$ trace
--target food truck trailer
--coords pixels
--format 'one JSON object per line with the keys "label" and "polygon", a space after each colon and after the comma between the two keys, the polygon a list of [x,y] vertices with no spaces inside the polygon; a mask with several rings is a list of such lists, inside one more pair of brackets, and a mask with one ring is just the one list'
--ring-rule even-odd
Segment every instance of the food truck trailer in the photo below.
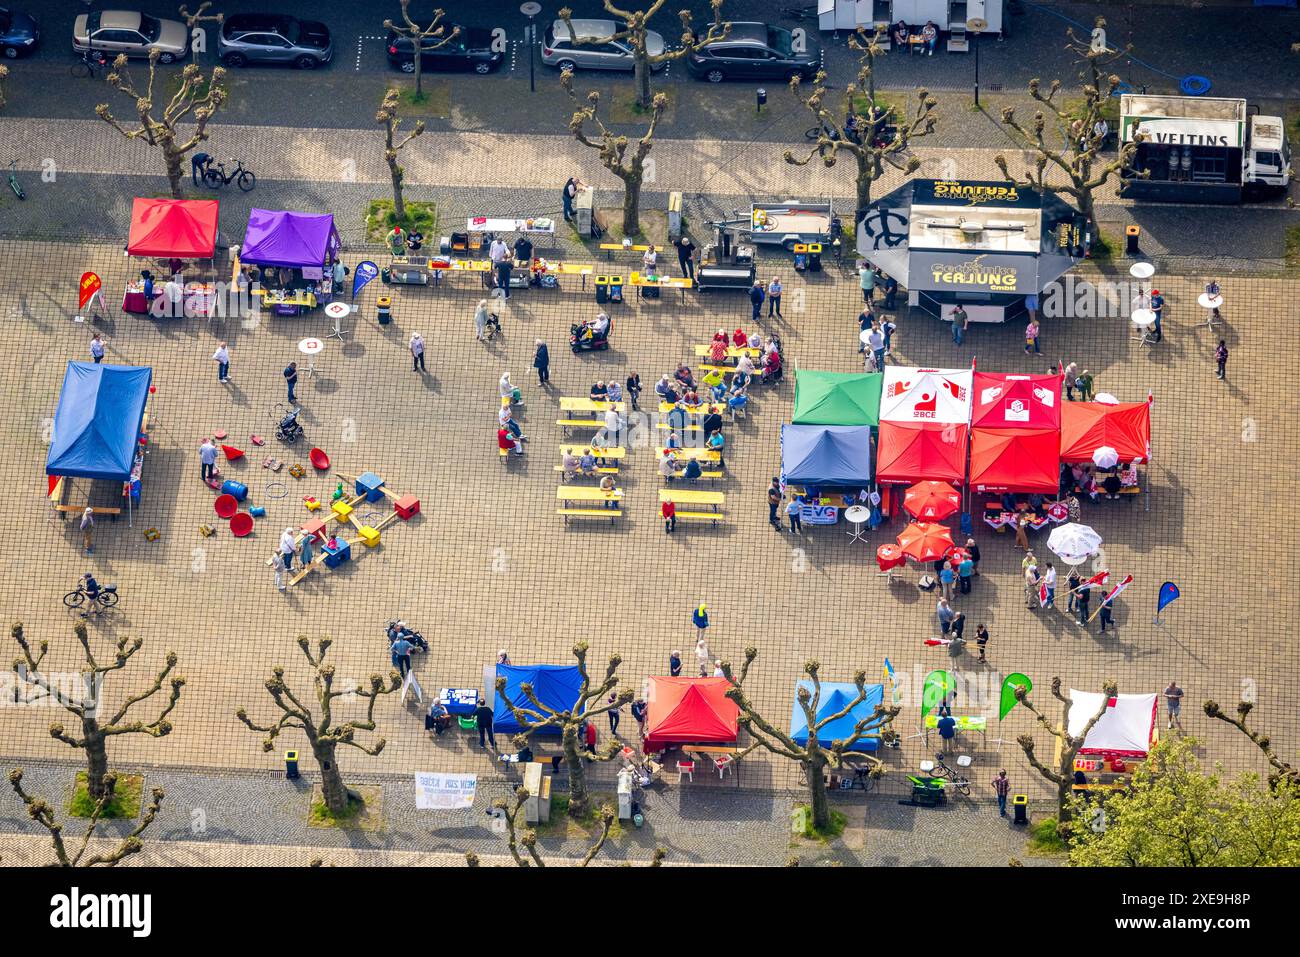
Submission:
{"label": "food truck trailer", "polygon": [[[964,51],[968,25],[973,19],[986,23],[980,33],[1001,35],[1003,31],[1003,0],[818,0],[817,7],[819,30],[855,30],[860,27],[870,31],[902,21],[915,31],[932,21],[952,40],[963,41],[957,45],[949,44],[949,49]],[[891,41],[887,29],[884,43],[887,49]]]}
{"label": "food truck trailer", "polygon": [[1121,97],[1120,142],[1138,144],[1129,166],[1122,171],[1121,196],[1139,200],[1227,204],[1284,192],[1289,186],[1291,154],[1282,118],[1251,113],[1244,99],[1125,94]]}

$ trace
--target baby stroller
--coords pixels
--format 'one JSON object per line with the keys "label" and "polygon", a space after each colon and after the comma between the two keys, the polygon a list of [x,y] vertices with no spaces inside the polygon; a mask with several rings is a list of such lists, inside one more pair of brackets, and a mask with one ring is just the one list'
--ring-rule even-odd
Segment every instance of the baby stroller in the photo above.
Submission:
{"label": "baby stroller", "polygon": [[290,410],[280,418],[275,433],[275,437],[289,444],[293,444],[304,435],[304,430],[297,420],[301,410],[296,408]]}
{"label": "baby stroller", "polygon": [[402,621],[389,621],[387,628],[387,637],[390,645],[399,639],[403,637],[421,651],[427,653],[429,649],[428,643],[421,633],[410,628]]}
{"label": "baby stroller", "polygon": [[611,317],[604,333],[588,337],[584,336],[588,327],[583,323],[575,323],[571,325],[570,336],[570,344],[572,352],[576,354],[583,351],[597,351],[609,349],[609,338],[613,330],[613,321]]}
{"label": "baby stroller", "polygon": [[501,332],[501,323],[499,314],[494,312],[489,312],[484,326],[483,337],[484,341],[488,341],[492,339]]}

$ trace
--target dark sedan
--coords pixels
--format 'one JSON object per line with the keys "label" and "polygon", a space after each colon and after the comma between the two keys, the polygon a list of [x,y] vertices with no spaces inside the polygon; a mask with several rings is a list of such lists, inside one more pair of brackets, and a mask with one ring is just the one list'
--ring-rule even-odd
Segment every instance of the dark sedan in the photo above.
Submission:
{"label": "dark sedan", "polygon": [[[466,27],[447,24],[447,34],[456,28],[460,32],[443,44],[443,38],[427,38],[422,43],[421,72],[473,72],[483,75],[497,70],[504,61],[504,51],[495,49],[492,32],[486,28]],[[411,39],[390,31],[386,41],[386,50],[390,64],[406,73],[414,73],[413,43]]]}
{"label": "dark sedan", "polygon": [[37,21],[30,15],[20,11],[0,8],[0,50],[6,58],[12,59],[31,52],[36,47],[40,35]]}
{"label": "dark sedan", "polygon": [[797,38],[790,31],[756,22],[735,22],[726,37],[702,47],[687,57],[687,69],[694,77],[714,83],[735,79],[785,80],[796,76],[805,81],[816,75],[821,63],[820,47],[803,32]]}

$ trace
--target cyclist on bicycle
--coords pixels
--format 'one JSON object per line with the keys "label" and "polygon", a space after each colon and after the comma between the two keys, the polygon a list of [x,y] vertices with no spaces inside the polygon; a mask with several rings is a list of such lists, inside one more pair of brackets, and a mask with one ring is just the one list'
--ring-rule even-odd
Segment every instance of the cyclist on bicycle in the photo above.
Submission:
{"label": "cyclist on bicycle", "polygon": [[87,597],[92,604],[97,601],[101,591],[101,587],[91,573],[83,574],[82,587]]}

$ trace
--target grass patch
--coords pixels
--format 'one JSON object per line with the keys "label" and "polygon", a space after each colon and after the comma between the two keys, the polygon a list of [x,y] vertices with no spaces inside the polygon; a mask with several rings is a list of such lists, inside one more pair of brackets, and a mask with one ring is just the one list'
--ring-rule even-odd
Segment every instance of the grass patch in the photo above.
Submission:
{"label": "grass patch", "polygon": [[[639,215],[640,232],[626,237],[622,229],[623,213],[622,207],[599,207],[594,212],[605,232],[600,241],[587,236],[578,237],[593,254],[604,255],[598,248],[601,243],[619,243],[625,238],[629,238],[636,244],[653,244],[658,247],[661,263],[668,243],[666,210],[641,208]],[[632,264],[639,268],[641,254],[628,253],[623,264]]]}
{"label": "grass patch", "polygon": [[[113,794],[104,808],[101,818],[132,819],[139,818],[143,788],[143,777],[139,775],[118,775]],[[87,788],[87,772],[77,772],[73,793],[67,807],[68,812],[72,817],[90,818],[97,802],[89,795]]]}
{"label": "grass patch", "polygon": [[416,95],[413,84],[408,88],[395,83],[389,83],[390,87],[399,89],[399,115],[432,118],[448,118],[451,110],[451,88],[448,82],[441,80],[431,80],[427,77],[422,77],[423,94]]}
{"label": "grass patch", "polygon": [[826,829],[819,829],[813,826],[811,808],[805,804],[795,804],[795,812],[800,814],[801,831],[795,832],[794,836],[825,843],[841,837],[847,825],[847,818],[845,814],[832,808],[830,812],[831,816],[831,823]]}
{"label": "grass patch", "polygon": [[[570,799],[568,795],[557,795],[552,797],[549,820],[531,826],[539,836],[594,837],[599,833],[600,826],[598,810],[605,803],[617,809],[617,796],[606,792],[590,792],[587,813],[575,819],[568,814]],[[616,817],[609,831],[610,840],[621,838],[625,832],[620,821]]]}
{"label": "grass patch", "polygon": [[[889,112],[896,122],[905,115],[905,102],[903,98],[881,93],[877,93],[874,99],[875,107],[884,109]],[[867,115],[868,109],[872,104],[872,100],[864,93],[855,93],[852,99],[852,107],[854,112],[860,115]]]}
{"label": "grass patch", "polygon": [[1108,262],[1112,260],[1116,252],[1120,247],[1118,240],[1105,232],[1099,227],[1098,232],[1090,247],[1090,259],[1095,262]]}
{"label": "grass patch", "polygon": [[1069,849],[1068,843],[1062,838],[1058,832],[1056,819],[1047,818],[1031,826],[1027,843],[1029,853],[1033,855],[1054,855],[1067,853]]}
{"label": "grass patch", "polygon": [[[394,202],[390,199],[378,199],[370,201],[367,205],[364,217],[367,242],[383,242],[386,235],[399,223],[394,213]],[[419,201],[405,201],[406,217],[400,221],[403,229],[409,232],[413,226],[425,236],[426,244],[436,240],[437,214],[435,203]]]}
{"label": "grass patch", "polygon": [[[653,109],[641,107],[637,102],[635,91],[620,89],[608,99],[608,118],[610,122],[624,124],[648,122]],[[670,88],[659,90],[652,90],[652,96],[663,93],[667,99],[661,124],[670,123],[674,117],[677,100],[676,90]]]}
{"label": "grass patch", "polygon": [[[1107,97],[1101,105],[1101,117],[1107,122],[1113,135],[1118,135],[1120,115],[1120,101],[1118,97]],[[1072,122],[1083,119],[1087,112],[1087,101],[1082,97],[1074,97],[1066,99],[1063,105],[1064,109]]]}
{"label": "grass patch", "polygon": [[1300,267],[1300,224],[1286,229],[1285,234],[1285,249],[1284,262],[1289,267]]}
{"label": "grass patch", "polygon": [[350,795],[347,809],[339,814],[333,814],[325,804],[321,789],[318,784],[312,791],[307,823],[310,828],[334,828],[351,830],[376,831],[382,827],[382,789],[378,787],[358,787],[352,789],[357,796]]}

